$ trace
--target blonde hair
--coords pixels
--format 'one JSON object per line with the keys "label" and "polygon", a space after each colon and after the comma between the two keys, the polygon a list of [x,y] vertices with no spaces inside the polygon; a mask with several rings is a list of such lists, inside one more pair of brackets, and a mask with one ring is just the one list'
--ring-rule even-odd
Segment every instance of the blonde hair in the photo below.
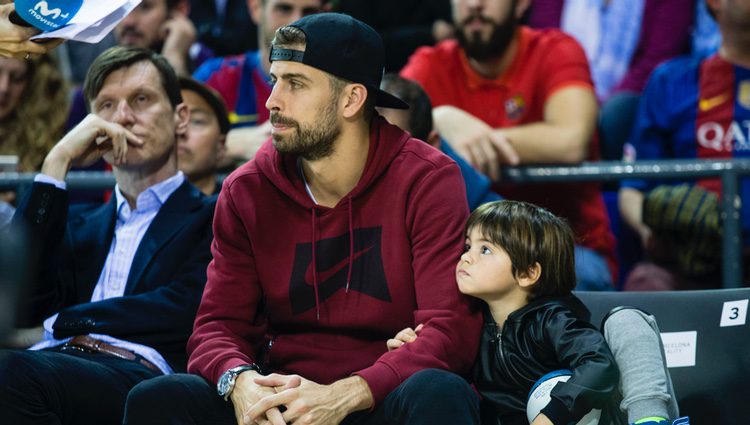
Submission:
{"label": "blonde hair", "polygon": [[62,136],[70,107],[68,86],[52,56],[46,54],[37,59],[28,61],[26,76],[27,80],[26,86],[16,107],[0,124],[0,153],[19,155],[19,171],[38,171],[46,155]]}

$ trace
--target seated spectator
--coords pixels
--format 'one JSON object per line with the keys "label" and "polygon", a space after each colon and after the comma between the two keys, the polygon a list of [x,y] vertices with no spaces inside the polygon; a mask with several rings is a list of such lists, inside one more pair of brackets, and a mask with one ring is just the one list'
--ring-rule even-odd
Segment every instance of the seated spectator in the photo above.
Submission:
{"label": "seated spectator", "polygon": [[244,55],[212,59],[201,66],[194,74],[194,78],[205,83],[219,92],[223,98],[229,111],[232,128],[227,137],[227,158],[233,161],[245,161],[251,159],[260,147],[271,136],[271,126],[268,120],[269,114],[265,107],[265,102],[271,91],[269,72],[270,64],[268,57],[274,32],[280,27],[291,23],[304,16],[320,11],[323,4],[323,0],[249,0],[248,4],[252,19],[258,29],[258,51],[247,51]]}
{"label": "seated spectator", "polygon": [[523,200],[539,205],[568,220],[577,236],[578,290],[611,290],[617,271],[614,239],[598,183],[583,183],[519,185],[501,184],[499,170],[503,164],[572,164],[598,157],[594,135],[597,105],[584,52],[572,38],[556,30],[539,31],[519,26],[518,21],[528,3],[505,0],[478,2],[455,0],[453,4],[458,41],[445,41],[434,47],[418,49],[400,75],[419,82],[432,100],[435,128],[456,152],[493,181],[495,191],[507,199]]}
{"label": "seated spectator", "polygon": [[178,165],[189,181],[206,195],[211,195],[219,192],[220,186],[217,177],[217,168],[225,153],[225,140],[229,127],[229,123],[225,107],[217,92],[190,78],[180,77],[180,84],[183,101],[188,107],[190,114],[190,118],[187,132],[178,136]]}
{"label": "seated spectator", "polygon": [[385,68],[386,72],[398,72],[406,63],[411,54],[419,47],[431,45],[454,36],[454,31],[451,22],[451,11],[450,0],[339,0],[334,3],[333,11],[347,14],[367,23],[377,30],[383,39],[386,47],[386,61]]}
{"label": "seated spectator", "polygon": [[[177,170],[176,137],[187,129],[189,114],[180,97],[180,87],[174,71],[163,57],[143,48],[115,47],[102,54],[90,69],[83,88],[93,113],[67,134],[50,151],[39,174],[16,212],[13,225],[27,227],[34,248],[31,263],[37,265],[28,294],[24,317],[10,342],[20,349],[0,351],[0,415],[6,423],[120,424],[128,389],[144,379],[186,370],[185,346],[205,284],[215,198],[207,198],[185,180],[184,175]],[[102,158],[112,165],[117,183],[111,200],[105,205],[69,207],[65,179],[71,164],[84,165]]]}
{"label": "seated spectator", "polygon": [[[83,79],[90,65],[101,52],[115,45],[125,45],[149,48],[165,56],[179,75],[187,76],[204,61],[214,55],[210,48],[197,41],[197,29],[192,20],[193,13],[192,2],[188,0],[142,0],[118,25],[112,33],[96,44],[74,41],[67,42],[63,47],[64,63],[69,71],[71,80],[78,86]],[[69,128],[78,123],[85,113],[83,110],[77,120]],[[83,101],[80,106],[85,106]]]}
{"label": "seated spectator", "polygon": [[207,47],[218,56],[234,55],[257,48],[257,28],[250,18],[248,0],[191,0],[190,19],[196,27],[198,41]]}
{"label": "seated spectator", "polygon": [[206,59],[207,52],[200,50],[199,44],[194,50],[190,50],[196,41],[196,30],[194,24],[189,20],[190,4],[189,0],[144,0],[117,25],[114,32],[119,45],[147,48],[163,55],[168,61],[178,75],[189,75],[195,67],[195,62],[199,63]]}
{"label": "seated spectator", "polygon": [[[189,76],[196,67],[212,54],[195,42],[195,27],[188,18],[190,4],[188,0],[143,0],[115,27],[114,32],[117,45],[147,48],[164,56],[178,75],[183,76]],[[87,103],[81,90],[76,90],[73,96],[73,102],[66,126],[68,130],[80,123],[88,112]]]}
{"label": "seated spectator", "polygon": [[408,132],[415,138],[421,140],[442,151],[458,164],[465,184],[469,209],[471,212],[481,204],[501,199],[499,195],[492,190],[490,180],[472,167],[447,144],[433,128],[432,111],[432,106],[429,98],[421,87],[416,83],[393,74],[386,74],[381,84],[381,89],[401,99],[411,106],[408,110],[388,108],[377,108],[378,112],[391,123]]}
{"label": "seated spectator", "polygon": [[63,134],[65,122],[69,107],[67,86],[52,57],[46,54],[37,59],[27,60],[8,58],[0,58],[0,155],[16,155],[19,159],[19,171],[31,172],[39,170],[46,155]]}
{"label": "seated spectator", "polygon": [[[606,319],[601,333],[591,324],[589,311],[571,291],[575,284],[573,234],[565,222],[547,211],[533,205],[515,201],[500,201],[482,205],[471,214],[466,226],[466,248],[457,265],[456,279],[460,292],[483,300],[485,324],[480,343],[480,352],[472,373],[475,386],[482,396],[481,418],[485,424],[526,425],[526,400],[533,388],[547,373],[563,369],[571,372],[571,380],[558,384],[551,392],[551,400],[531,424],[536,425],[548,423],[567,424],[579,421],[593,407],[606,410],[602,417],[614,419],[625,412],[630,423],[654,425],[668,425],[667,418],[678,416],[677,406],[654,318],[636,309],[619,307],[611,312]],[[423,326],[404,329],[386,343],[390,351],[417,340]],[[618,367],[622,377],[617,395]],[[516,367],[521,356],[525,367]]]}
{"label": "seated spectator", "polygon": [[[444,155],[377,116],[374,106],[406,107],[404,103],[379,89],[385,53],[379,35],[370,27],[344,14],[314,14],[279,29],[273,41],[271,74],[276,83],[267,102],[275,135],[252,159],[225,179],[217,206],[213,254],[206,290],[190,343],[190,371],[196,374],[161,377],[133,388],[128,397],[125,424],[207,423],[232,425],[242,423],[391,424],[478,424],[478,401],[467,382],[457,374],[466,372],[475,357],[481,319],[454,286],[454,261],[463,243],[462,226],[468,211],[458,167]],[[403,351],[386,353],[386,339],[417,321],[424,323],[421,339]],[[275,372],[263,377],[259,371]]]}
{"label": "seated spectator", "polygon": [[690,31],[694,21],[694,11],[685,0],[638,0],[620,1],[598,0],[533,0],[530,10],[529,21],[531,26],[537,28],[560,28],[576,38],[583,47],[590,64],[593,81],[601,107],[599,127],[602,155],[604,160],[621,160],[622,149],[632,127],[639,96],[652,70],[660,63],[689,51]]}
{"label": "seated spectator", "polygon": [[[705,59],[690,57],[675,59],[657,68],[648,83],[640,103],[636,123],[625,156],[631,160],[683,158],[700,158],[709,159],[750,157],[750,147],[746,124],[750,116],[750,5],[716,0],[707,0],[708,8],[715,17],[722,35],[722,44],[718,53]],[[623,285],[626,290],[644,290],[693,289],[718,286],[720,282],[720,226],[717,203],[721,192],[721,179],[713,178],[691,182],[628,180],[622,182],[619,206],[623,218],[639,235],[648,259],[652,261],[635,267]],[[743,177],[741,186],[743,239],[746,250],[750,245],[750,180]]]}

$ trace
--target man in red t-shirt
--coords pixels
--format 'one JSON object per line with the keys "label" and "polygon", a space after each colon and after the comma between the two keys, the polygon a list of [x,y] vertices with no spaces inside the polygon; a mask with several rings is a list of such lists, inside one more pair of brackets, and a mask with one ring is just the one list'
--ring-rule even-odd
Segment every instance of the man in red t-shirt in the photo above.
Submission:
{"label": "man in red t-shirt", "polygon": [[[585,53],[575,40],[557,30],[536,31],[519,25],[518,20],[529,4],[529,0],[500,0],[477,2],[465,0],[454,0],[453,5],[458,40],[445,41],[435,46],[418,49],[400,74],[421,84],[433,102],[435,126],[453,148],[476,168],[497,182],[501,164],[573,164],[595,158],[595,128],[597,105]],[[496,191],[506,197],[536,203],[569,220],[580,243],[576,255],[580,289],[610,289],[616,272],[614,241],[598,184],[586,183],[525,186],[494,183]]]}

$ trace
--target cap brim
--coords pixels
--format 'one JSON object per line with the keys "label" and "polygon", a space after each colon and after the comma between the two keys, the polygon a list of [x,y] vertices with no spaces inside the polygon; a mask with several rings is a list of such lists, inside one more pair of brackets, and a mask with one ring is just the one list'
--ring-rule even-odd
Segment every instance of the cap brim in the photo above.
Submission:
{"label": "cap brim", "polygon": [[398,109],[410,109],[410,105],[399,98],[393,95],[382,90],[377,89],[375,92],[376,96],[376,106],[380,107]]}

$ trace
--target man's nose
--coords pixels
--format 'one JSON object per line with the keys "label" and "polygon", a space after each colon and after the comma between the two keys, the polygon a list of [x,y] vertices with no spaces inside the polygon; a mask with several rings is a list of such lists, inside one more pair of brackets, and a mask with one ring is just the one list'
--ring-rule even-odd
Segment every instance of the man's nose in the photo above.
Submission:
{"label": "man's nose", "polygon": [[281,104],[278,92],[277,94],[278,85],[274,85],[274,86],[265,104],[266,108],[270,111],[275,110],[280,110]]}
{"label": "man's nose", "polygon": [[133,124],[135,121],[135,116],[133,111],[129,104],[125,100],[118,103],[114,116],[112,117],[112,121],[126,127]]}
{"label": "man's nose", "polygon": [[483,10],[484,6],[484,0],[466,0],[466,7],[471,11],[475,13],[479,13]]}

